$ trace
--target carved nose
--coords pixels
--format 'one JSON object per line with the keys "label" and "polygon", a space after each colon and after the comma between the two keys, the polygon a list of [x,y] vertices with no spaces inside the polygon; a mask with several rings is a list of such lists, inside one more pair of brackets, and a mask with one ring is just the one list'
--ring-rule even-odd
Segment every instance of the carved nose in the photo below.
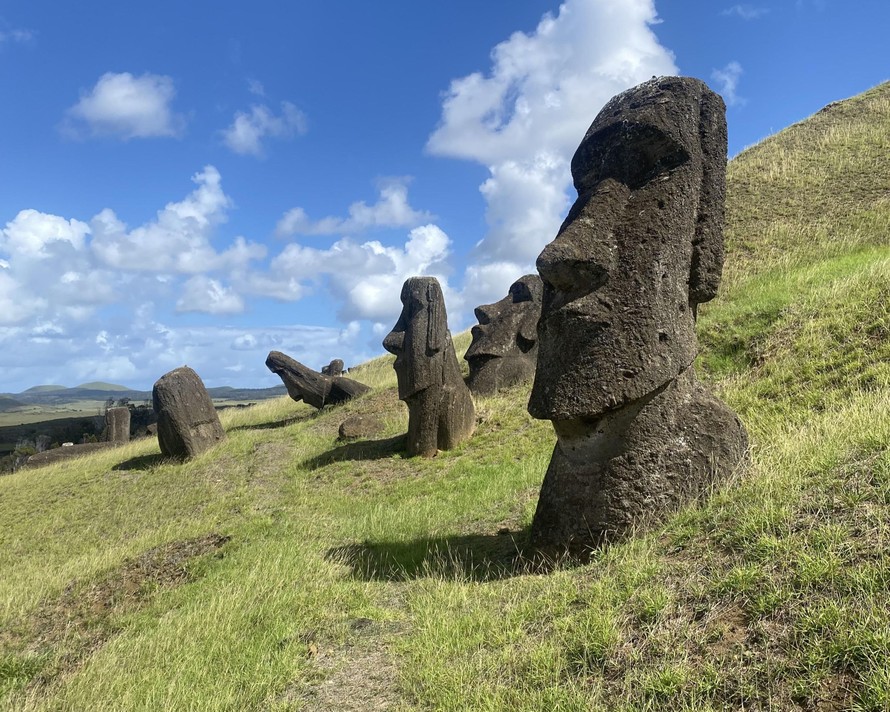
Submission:
{"label": "carved nose", "polygon": [[475,308],[474,313],[480,325],[485,325],[491,322],[494,305],[482,305]]}
{"label": "carved nose", "polygon": [[383,339],[383,346],[387,351],[396,355],[400,354],[403,350],[405,333],[401,332],[392,331]]}
{"label": "carved nose", "polygon": [[602,286],[607,281],[608,271],[594,260],[579,258],[555,243],[552,243],[546,247],[537,260],[537,267],[543,279],[551,284],[557,291],[577,296],[591,292]]}

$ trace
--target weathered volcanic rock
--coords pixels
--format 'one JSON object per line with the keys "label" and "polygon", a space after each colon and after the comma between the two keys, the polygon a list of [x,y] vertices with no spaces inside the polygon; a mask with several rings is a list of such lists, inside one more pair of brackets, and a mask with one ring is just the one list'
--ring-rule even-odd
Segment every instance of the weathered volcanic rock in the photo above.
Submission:
{"label": "weathered volcanic rock", "polygon": [[344,362],[340,359],[333,359],[328,366],[324,366],[321,371],[322,375],[334,377],[335,376],[342,376],[344,369]]}
{"label": "weathered volcanic rock", "polygon": [[399,398],[407,403],[409,414],[407,450],[409,455],[434,456],[438,449],[451,449],[471,435],[475,427],[475,410],[471,395],[462,378],[448,327],[443,294],[436,279],[429,277],[411,277],[404,283],[401,294],[403,309],[395,326],[383,341],[384,349],[396,355],[394,366],[398,381]]}
{"label": "weathered volcanic rock", "polygon": [[97,451],[110,448],[117,444],[112,442],[98,442],[69,445],[50,449],[30,456],[25,463],[25,468],[35,468],[54,463],[63,460],[71,459],[93,453]]}
{"label": "weathered volcanic rock", "polygon": [[186,365],[168,372],[154,384],[152,395],[153,406],[158,416],[157,429],[160,449],[165,456],[180,459],[188,459],[198,455],[224,439],[225,434],[211,399],[197,373]]}
{"label": "weathered volcanic rock", "polygon": [[533,378],[537,359],[537,323],[540,315],[543,289],[540,277],[535,274],[524,276],[512,284],[505,298],[493,304],[479,306],[474,311],[479,323],[472,330],[472,342],[464,357],[470,366],[467,384],[474,395],[490,395],[501,389]]}
{"label": "weathered volcanic rock", "polygon": [[379,418],[372,415],[359,414],[350,417],[343,421],[339,427],[338,435],[340,440],[351,440],[370,437],[378,433],[382,430],[383,426]]}
{"label": "weathered volcanic rock", "polygon": [[131,416],[129,408],[123,407],[115,407],[107,410],[105,414],[106,432],[106,441],[116,443],[125,443],[130,441],[130,426]]}
{"label": "weathered volcanic rock", "polygon": [[699,80],[662,76],[614,97],[596,117],[572,160],[572,172],[578,197],[553,242],[544,249],[536,262],[544,284],[538,362],[528,410],[534,417],[553,420],[558,441],[542,489],[532,528],[532,543],[547,550],[585,549],[660,517],[734,471],[746,457],[747,435],[738,418],[696,381],[692,365],[697,349],[695,326],[697,305],[715,297],[722,272],[726,149],[725,108],[721,99]]}
{"label": "weathered volcanic rock", "polygon": [[267,367],[281,378],[291,398],[297,401],[303,400],[308,404],[319,409],[327,405],[342,403],[370,391],[370,387],[351,379],[341,376],[326,376],[304,365],[281,352],[271,351],[265,362]]}

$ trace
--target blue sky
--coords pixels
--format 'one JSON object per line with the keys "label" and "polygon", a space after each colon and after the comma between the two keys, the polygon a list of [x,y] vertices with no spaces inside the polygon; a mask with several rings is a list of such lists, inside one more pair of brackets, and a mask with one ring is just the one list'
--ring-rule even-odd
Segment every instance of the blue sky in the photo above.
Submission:
{"label": "blue sky", "polygon": [[317,368],[338,356],[349,365],[382,353],[381,340],[398,317],[400,284],[411,274],[434,274],[443,284],[452,331],[471,326],[473,306],[500,299],[552,238],[572,200],[568,160],[599,109],[611,96],[654,75],[678,73],[703,78],[727,100],[731,155],[823,107],[890,78],[886,35],[890,14],[887,0],[770,0],[749,3],[683,0],[512,0],[508,3],[341,0],[337,2],[145,2],[4,0],[0,14],[0,391],[16,392],[43,382],[70,385],[100,379],[146,389],[165,372],[186,362],[209,384],[264,387],[278,383],[262,362],[272,348]]}

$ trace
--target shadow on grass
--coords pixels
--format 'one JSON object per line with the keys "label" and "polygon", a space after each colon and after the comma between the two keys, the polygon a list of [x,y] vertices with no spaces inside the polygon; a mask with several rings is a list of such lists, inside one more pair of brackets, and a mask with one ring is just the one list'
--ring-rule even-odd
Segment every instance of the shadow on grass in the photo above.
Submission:
{"label": "shadow on grass", "polygon": [[366,460],[387,459],[400,452],[404,452],[406,441],[406,434],[402,434],[393,437],[377,440],[362,440],[343,444],[305,461],[303,465],[311,469],[315,469],[336,462],[354,460]]}
{"label": "shadow on grass", "polygon": [[147,470],[166,462],[176,462],[158,452],[153,454],[138,456],[124,461],[113,466],[111,470],[118,471]]}
{"label": "shadow on grass", "polygon": [[275,429],[285,427],[301,421],[305,420],[314,416],[314,414],[290,416],[279,420],[262,423],[245,425],[241,425],[230,427],[228,431],[256,430]]}
{"label": "shadow on grass", "polygon": [[516,531],[507,531],[494,535],[458,535],[447,537],[422,538],[409,541],[364,543],[332,548],[325,554],[328,560],[342,563],[350,567],[354,578],[369,581],[405,581],[423,578],[436,578],[481,581],[499,580],[530,573],[542,573],[553,569],[556,563],[525,551],[528,538],[528,529]]}

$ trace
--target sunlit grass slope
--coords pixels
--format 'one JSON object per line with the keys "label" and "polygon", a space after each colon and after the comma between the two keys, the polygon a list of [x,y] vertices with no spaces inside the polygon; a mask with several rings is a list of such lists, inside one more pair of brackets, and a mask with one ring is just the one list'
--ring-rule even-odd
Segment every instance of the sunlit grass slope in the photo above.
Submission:
{"label": "sunlit grass slope", "polygon": [[[730,164],[726,280],[720,297],[701,311],[699,371],[744,418],[752,438],[752,462],[745,474],[672,517],[662,528],[597,553],[589,564],[542,572],[518,557],[554,440],[550,426],[526,416],[527,386],[478,401],[479,426],[471,442],[431,460],[405,460],[400,449],[407,413],[396,398],[390,357],[376,359],[350,374],[375,388],[367,397],[318,414],[285,398],[224,415],[228,441],[189,464],[166,463],[149,440],[75,461],[0,478],[0,708],[15,710],[267,710],[314,709],[497,710],[890,710],[890,415],[888,351],[890,86],[884,85],[799,123],[741,154]],[[364,442],[337,443],[339,422],[358,413],[378,416],[380,432]]]}

